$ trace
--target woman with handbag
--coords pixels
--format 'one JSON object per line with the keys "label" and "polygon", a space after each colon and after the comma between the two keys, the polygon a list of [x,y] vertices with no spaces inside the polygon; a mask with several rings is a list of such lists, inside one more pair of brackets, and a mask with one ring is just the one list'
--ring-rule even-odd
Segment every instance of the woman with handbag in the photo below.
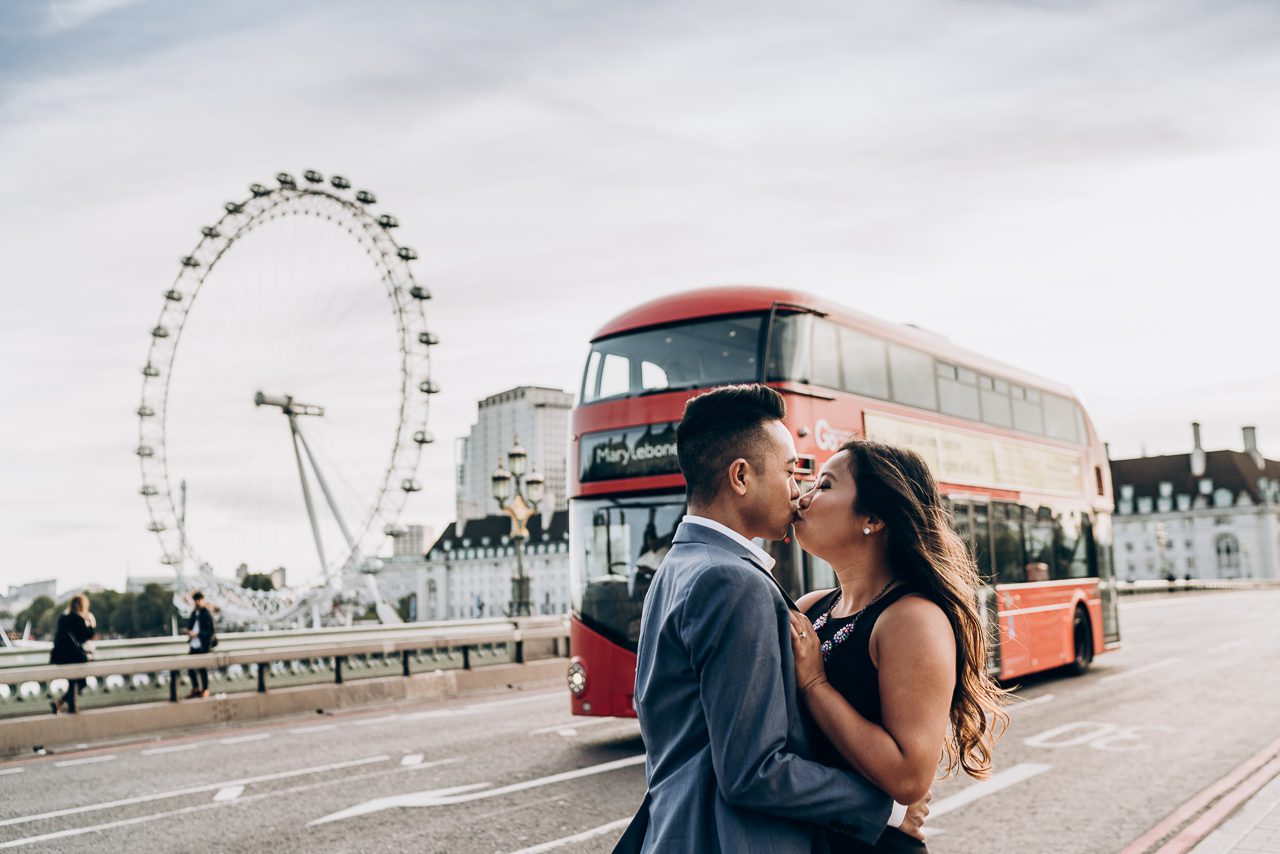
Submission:
{"label": "woman with handbag", "polygon": [[[96,621],[89,609],[89,601],[86,595],[78,594],[69,601],[66,611],[57,621],[50,657],[51,664],[63,664],[86,663],[93,657],[90,639],[96,634]],[[86,685],[85,678],[71,680],[64,695],[50,703],[53,714],[57,715],[65,704],[71,712],[75,712],[75,697]]]}

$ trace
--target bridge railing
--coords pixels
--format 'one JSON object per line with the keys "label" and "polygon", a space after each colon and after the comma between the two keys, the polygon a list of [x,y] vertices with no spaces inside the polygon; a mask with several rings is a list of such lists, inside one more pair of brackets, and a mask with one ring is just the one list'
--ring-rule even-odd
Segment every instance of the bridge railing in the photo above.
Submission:
{"label": "bridge railing", "polygon": [[567,649],[568,627],[562,616],[452,623],[365,627],[350,629],[272,633],[220,636],[219,646],[209,653],[188,654],[183,637],[151,646],[130,641],[102,643],[117,653],[128,647],[144,654],[67,665],[25,664],[0,668],[0,718],[50,713],[49,703],[73,688],[74,680],[85,680],[85,686],[67,697],[81,709],[165,700],[179,702],[187,669],[208,668],[210,693],[266,692],[270,688],[381,677],[410,676],[419,673],[525,662],[527,644],[533,641],[532,657],[555,656]]}
{"label": "bridge railing", "polygon": [[1138,580],[1130,582],[1117,582],[1117,590],[1123,595],[1153,594],[1190,591],[1280,589],[1280,580],[1270,579],[1175,579],[1171,581],[1162,579],[1150,580]]}

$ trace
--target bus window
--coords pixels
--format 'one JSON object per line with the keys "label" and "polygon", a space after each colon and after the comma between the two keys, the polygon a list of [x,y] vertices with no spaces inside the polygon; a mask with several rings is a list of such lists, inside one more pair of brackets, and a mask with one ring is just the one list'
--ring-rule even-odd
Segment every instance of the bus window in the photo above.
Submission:
{"label": "bus window", "polygon": [[804,383],[810,383],[810,334],[813,316],[808,314],[777,314],[774,319],[773,326],[769,336],[768,379],[772,381],[792,381]]}
{"label": "bus window", "polygon": [[1012,399],[1013,419],[1014,428],[1021,431],[1037,434],[1044,434],[1044,429],[1043,413],[1040,405],[1038,393],[1033,390],[1021,386],[1011,385],[1010,390]]}
{"label": "bus window", "polygon": [[937,410],[937,395],[932,357],[925,353],[906,347],[889,344],[889,361],[893,400],[905,405],[932,410]]}
{"label": "bus window", "polygon": [[842,389],[839,329],[835,323],[821,319],[815,319],[813,323],[811,351],[812,357],[811,380],[813,384],[831,389]]}
{"label": "bus window", "polygon": [[1055,515],[1055,544],[1057,556],[1055,579],[1084,578],[1090,575],[1089,557],[1087,553],[1086,542],[1082,529],[1081,514],[1077,511],[1069,511]]}
{"label": "bus window", "polygon": [[738,382],[750,382],[759,380],[758,354],[763,317],[759,315],[743,315],[678,324],[610,337],[594,343],[583,384],[583,402],[588,403],[612,397],[631,396],[659,390],[710,386]]}
{"label": "bus window", "polygon": [[840,327],[840,339],[845,390],[855,393],[883,399],[889,399],[889,383],[885,341],[851,328]]}
{"label": "bus window", "polygon": [[1047,507],[1035,508],[1023,507],[1023,524],[1027,581],[1032,582],[1049,580],[1056,570],[1053,551],[1054,527],[1052,510]]}
{"label": "bus window", "polygon": [[991,377],[982,376],[979,378],[982,421],[992,425],[1003,427],[1012,427],[1012,415],[1007,383],[1000,382]]}
{"label": "bus window", "polygon": [[991,524],[992,528],[996,577],[997,583],[1022,583],[1027,581],[1026,565],[1023,558],[1023,544],[1021,510],[1018,506],[1002,502],[993,502],[991,509]]}
{"label": "bus window", "polygon": [[976,373],[939,360],[936,364],[936,371],[938,378],[938,392],[939,408],[943,413],[977,421],[980,416]]}
{"label": "bus window", "polygon": [[985,582],[989,582],[992,576],[990,537],[989,506],[985,503],[975,501],[972,505],[973,553],[980,578]]}
{"label": "bus window", "polygon": [[1071,401],[1050,393],[1043,393],[1044,422],[1045,434],[1050,438],[1059,439],[1074,442],[1079,442],[1081,438],[1077,435],[1076,408]]}

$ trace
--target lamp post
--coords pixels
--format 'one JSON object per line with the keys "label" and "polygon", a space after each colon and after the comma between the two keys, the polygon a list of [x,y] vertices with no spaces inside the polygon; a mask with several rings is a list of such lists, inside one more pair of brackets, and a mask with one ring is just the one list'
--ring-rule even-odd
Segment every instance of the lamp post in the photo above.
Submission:
{"label": "lamp post", "polygon": [[544,493],[544,478],[536,472],[525,475],[529,455],[516,436],[513,447],[508,451],[506,469],[500,460],[492,475],[493,495],[500,507],[512,520],[510,536],[515,545],[516,561],[516,571],[511,580],[511,616],[530,616],[529,580],[524,569],[524,545],[529,536],[526,523],[535,513]]}

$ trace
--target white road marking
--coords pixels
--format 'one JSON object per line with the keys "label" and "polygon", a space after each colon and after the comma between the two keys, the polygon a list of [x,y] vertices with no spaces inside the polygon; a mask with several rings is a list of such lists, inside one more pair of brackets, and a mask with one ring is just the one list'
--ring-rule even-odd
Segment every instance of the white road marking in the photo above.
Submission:
{"label": "white road marking", "polygon": [[141,754],[146,756],[182,752],[195,749],[207,742],[193,742],[148,749],[141,751]]}
{"label": "white road marking", "polygon": [[1050,702],[1057,698],[1055,694],[1046,694],[1035,698],[1019,702],[1013,703],[1005,709],[1006,712],[1012,714],[1023,710],[1029,707],[1038,705]]}
{"label": "white road marking", "polygon": [[366,726],[384,723],[396,720],[400,717],[396,714],[385,716],[354,720],[352,723],[356,726]]}
{"label": "white road marking", "polygon": [[584,719],[580,718],[569,722],[536,729],[528,731],[530,735],[536,735],[550,733],[556,733],[564,735],[568,732],[576,735],[576,730],[587,727],[618,722],[626,719],[611,717],[602,717],[604,718]]}
{"label": "white road marking", "polygon": [[403,766],[412,766],[421,764],[423,760],[423,754],[411,754],[403,757],[400,764]]}
{"label": "white road marking", "polygon": [[73,759],[58,761],[54,763],[55,767],[67,767],[91,764],[112,761],[116,759],[118,755],[110,754],[109,755],[97,756],[78,759]]}
{"label": "white road marking", "polygon": [[929,812],[929,820],[966,806],[976,801],[1042,773],[1051,769],[1052,765],[1032,763],[1022,763],[995,774],[986,780],[974,783],[958,793],[933,804]]}
{"label": "white road marking", "polygon": [[271,733],[262,732],[264,733],[256,733],[248,735],[220,739],[219,743],[225,745],[231,745],[270,739]]}
{"label": "white road marking", "polygon": [[218,802],[236,800],[244,791],[246,786],[240,785],[223,787],[215,795],[213,800]]}
{"label": "white road marking", "polygon": [[557,691],[474,704],[456,708],[444,708],[406,714],[401,717],[406,721],[412,721],[442,717],[447,717],[486,711],[491,709],[549,699],[564,699],[565,695],[563,691]]}
{"label": "white road marking", "polygon": [[569,836],[512,852],[512,854],[538,854],[607,834],[611,832],[624,829],[630,823],[631,817],[621,819]]}
{"label": "white road marking", "polygon": [[1163,668],[1178,663],[1181,659],[1177,657],[1171,657],[1127,670],[1105,676],[1098,680],[1099,684],[1112,681],[1119,679],[1141,674],[1157,669]]}
{"label": "white road marking", "polygon": [[102,810],[217,790],[236,785],[245,785],[355,767],[390,760],[389,755],[379,755],[373,757],[289,771],[182,789],[100,803],[5,819],[0,820],[0,827],[9,826],[58,817]]}
{"label": "white road marking", "polygon": [[213,801],[163,812],[114,821],[101,824],[57,831],[0,843],[0,849],[12,848],[30,844],[92,833],[126,826],[130,826],[226,806],[234,806],[282,796],[295,794],[327,786],[349,784],[355,781],[394,772],[377,772],[370,774],[322,781],[274,790],[226,802]]}
{"label": "white road marking", "polygon": [[290,729],[289,731],[291,734],[300,735],[328,731],[338,728],[336,724],[323,724],[319,725]]}
{"label": "white road marking", "polygon": [[25,772],[25,768],[20,767],[18,768],[4,769],[0,769],[0,776],[10,775],[17,774]]}
{"label": "white road marking", "polygon": [[399,807],[429,807],[455,804],[490,798],[642,764],[646,756],[640,754],[630,757],[492,789],[485,789],[491,783],[482,783],[374,799],[352,807],[309,822],[308,827],[346,819]]}

